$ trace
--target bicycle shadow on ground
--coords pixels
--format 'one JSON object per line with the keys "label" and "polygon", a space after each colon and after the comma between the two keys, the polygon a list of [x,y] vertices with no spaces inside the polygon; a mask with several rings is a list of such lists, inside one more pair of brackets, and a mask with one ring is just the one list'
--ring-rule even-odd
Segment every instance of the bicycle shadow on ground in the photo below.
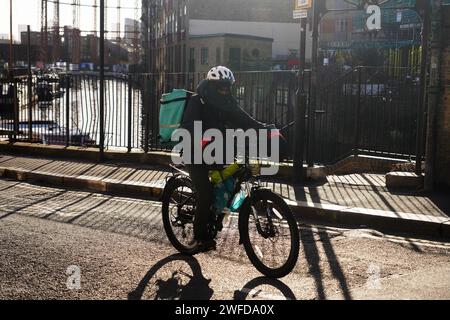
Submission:
{"label": "bicycle shadow on ground", "polygon": [[175,254],[160,261],[150,269],[138,285],[137,288],[128,294],[128,300],[141,300],[145,299],[160,300],[210,300],[214,292],[210,286],[211,280],[206,279],[203,275],[200,265],[197,260],[193,257],[180,254]]}
{"label": "bicycle shadow on ground", "polygon": [[[249,282],[241,289],[234,292],[234,300],[242,301],[241,300],[258,299],[269,300],[267,299],[276,300],[297,300],[295,295],[291,289],[284,283],[279,280],[265,277],[259,277],[254,279]],[[264,292],[262,287],[269,287],[274,288],[278,291],[276,294],[268,293]]]}

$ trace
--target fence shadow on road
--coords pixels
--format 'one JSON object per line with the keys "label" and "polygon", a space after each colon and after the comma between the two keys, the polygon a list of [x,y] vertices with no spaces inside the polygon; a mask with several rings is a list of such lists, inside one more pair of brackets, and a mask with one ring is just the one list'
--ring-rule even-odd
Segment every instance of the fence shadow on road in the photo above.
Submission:
{"label": "fence shadow on road", "polygon": [[[202,273],[201,266],[194,257],[178,254],[167,257],[160,261],[149,270],[138,285],[137,288],[128,294],[128,300],[141,300],[145,298],[147,290],[153,300],[210,300],[214,292],[209,286],[211,281],[205,278]],[[168,267],[173,263],[175,267]]]}
{"label": "fence shadow on road", "polygon": [[[315,232],[310,225],[302,225],[300,232],[300,237],[304,252],[305,257],[307,261],[309,269],[309,273],[314,279],[317,292],[317,298],[320,300],[326,300],[326,295],[324,281],[324,276],[320,264],[321,259],[318,244],[321,243],[330,268],[333,276],[338,282],[344,298],[348,301],[352,299],[345,274],[333,247],[330,236],[327,231],[321,230],[318,231],[318,240],[314,236]],[[316,188],[309,188],[310,196],[315,203],[321,203],[320,196],[318,193]],[[295,188],[295,192],[298,197],[306,199],[305,189],[301,188]]]}
{"label": "fence shadow on road", "polygon": [[[315,231],[311,225],[302,224],[300,230],[300,240],[303,250],[304,256],[306,260],[308,269],[308,274],[313,277],[315,283],[317,294],[317,299],[322,300],[327,299],[324,281],[325,275],[320,264],[321,260],[321,254],[326,257],[332,275],[338,283],[344,298],[348,301],[352,299],[348,285],[348,281],[346,277],[343,269],[335,252],[329,233],[323,230]],[[283,185],[278,183],[268,181],[267,187],[271,188],[273,191],[278,192],[284,197],[293,200],[306,202],[311,201],[317,204],[322,204],[330,202],[320,196],[319,189],[328,183],[325,179],[311,183],[306,186],[302,185],[294,185],[291,191],[289,187],[283,190]],[[320,243],[322,248],[319,247]]]}

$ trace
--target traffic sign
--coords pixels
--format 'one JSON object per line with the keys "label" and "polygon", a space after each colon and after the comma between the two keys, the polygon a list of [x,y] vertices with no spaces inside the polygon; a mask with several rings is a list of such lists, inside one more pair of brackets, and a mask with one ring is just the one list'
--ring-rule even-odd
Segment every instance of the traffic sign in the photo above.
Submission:
{"label": "traffic sign", "polygon": [[296,19],[302,19],[307,18],[308,14],[307,15],[308,11],[306,10],[294,10],[293,14],[293,18]]}
{"label": "traffic sign", "polygon": [[309,9],[312,7],[312,0],[295,0],[295,11]]}

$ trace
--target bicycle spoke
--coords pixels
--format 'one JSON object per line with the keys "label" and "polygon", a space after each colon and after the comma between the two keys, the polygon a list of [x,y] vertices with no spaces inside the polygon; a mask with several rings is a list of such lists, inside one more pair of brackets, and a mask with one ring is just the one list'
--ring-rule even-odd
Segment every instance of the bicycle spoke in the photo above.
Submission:
{"label": "bicycle spoke", "polygon": [[273,207],[271,211],[275,214],[278,219],[283,220],[283,217],[279,211],[274,208]]}
{"label": "bicycle spoke", "polygon": [[175,235],[177,239],[182,245],[186,245],[192,241],[193,237],[193,217],[191,220],[189,217],[191,213],[195,210],[195,200],[193,197],[194,193],[189,187],[182,186],[176,189],[175,189],[170,198],[169,205],[169,213],[171,224],[173,234]]}
{"label": "bicycle spoke", "polygon": [[264,259],[264,256],[261,250],[258,245],[255,245],[255,252],[260,259]]}
{"label": "bicycle spoke", "polygon": [[257,222],[253,216],[250,217],[249,226],[249,232],[251,243],[255,253],[260,261],[271,268],[276,268],[283,265],[289,257],[289,252],[291,237],[292,237],[288,222],[286,220],[279,209],[272,203],[266,202],[255,204],[255,208],[257,213],[257,219],[261,227],[262,233],[257,230]]}

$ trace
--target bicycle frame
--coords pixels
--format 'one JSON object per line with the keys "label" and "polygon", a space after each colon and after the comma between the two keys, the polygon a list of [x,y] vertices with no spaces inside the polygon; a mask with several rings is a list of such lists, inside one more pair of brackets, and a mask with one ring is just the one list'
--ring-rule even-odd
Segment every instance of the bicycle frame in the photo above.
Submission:
{"label": "bicycle frame", "polygon": [[[255,178],[248,167],[247,163],[241,166],[243,167],[233,176],[237,176],[239,173],[244,175],[244,178],[240,179],[238,177],[238,182],[235,190],[233,191],[231,199],[233,199],[242,189],[246,195],[243,204],[250,199],[254,191],[260,188],[260,182],[251,182]],[[272,216],[269,209],[267,209],[267,218],[269,222],[270,227],[269,232],[266,232],[262,229],[260,221],[258,218],[258,214],[255,208],[251,206],[252,215],[254,217],[258,233],[266,239],[270,237],[274,233],[273,226]],[[170,181],[170,179],[174,179],[181,175],[183,176],[190,177],[189,173],[172,164],[170,166],[174,172],[172,177],[167,180]],[[193,196],[189,197],[181,204],[178,206],[181,208],[192,199]],[[217,219],[216,223],[218,225],[222,222],[223,218],[221,219]],[[228,204],[230,207],[231,203]]]}

